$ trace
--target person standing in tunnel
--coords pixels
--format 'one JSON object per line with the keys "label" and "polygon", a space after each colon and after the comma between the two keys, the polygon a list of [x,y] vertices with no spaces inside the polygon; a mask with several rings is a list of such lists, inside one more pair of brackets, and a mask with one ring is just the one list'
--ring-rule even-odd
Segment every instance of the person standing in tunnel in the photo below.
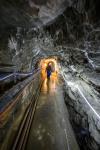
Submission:
{"label": "person standing in tunnel", "polygon": [[48,64],[46,68],[47,75],[47,79],[51,79],[50,78],[52,72],[52,69],[50,64]]}

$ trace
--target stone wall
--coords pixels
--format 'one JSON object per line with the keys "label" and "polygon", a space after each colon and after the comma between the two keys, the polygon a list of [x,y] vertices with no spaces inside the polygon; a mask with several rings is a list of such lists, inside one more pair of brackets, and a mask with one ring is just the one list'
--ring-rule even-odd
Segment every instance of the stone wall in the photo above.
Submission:
{"label": "stone wall", "polygon": [[91,93],[90,90],[90,86],[92,85],[88,85],[88,86],[83,83],[78,81],[78,82],[74,80],[76,82],[73,82],[71,78],[68,81],[66,78],[64,89],[65,101],[68,108],[70,117],[69,117],[74,129],[75,129],[76,135],[80,145],[81,149],[86,150],[99,150],[100,146],[100,114],[99,107],[100,109],[99,97],[94,96],[94,92],[93,88]]}

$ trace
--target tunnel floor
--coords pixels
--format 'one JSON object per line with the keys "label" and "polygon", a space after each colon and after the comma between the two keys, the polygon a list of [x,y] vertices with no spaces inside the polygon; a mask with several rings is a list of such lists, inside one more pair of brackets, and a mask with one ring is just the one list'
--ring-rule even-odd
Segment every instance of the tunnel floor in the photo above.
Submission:
{"label": "tunnel floor", "polygon": [[60,79],[59,81],[56,79],[52,78],[49,80],[45,79],[43,83],[38,101],[38,102],[35,115],[34,120],[32,124],[31,129],[28,140],[26,149],[29,150],[34,150],[32,149],[39,150],[77,150],[79,149],[77,143],[72,129],[68,118],[68,114],[66,106],[64,102],[62,85]]}

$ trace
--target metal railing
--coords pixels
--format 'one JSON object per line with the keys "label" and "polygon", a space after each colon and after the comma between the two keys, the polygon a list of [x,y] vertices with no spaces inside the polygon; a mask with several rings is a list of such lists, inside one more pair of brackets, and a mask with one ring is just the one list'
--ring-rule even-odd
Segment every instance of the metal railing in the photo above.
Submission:
{"label": "metal railing", "polygon": [[[12,147],[12,150],[24,150],[28,139],[28,137],[32,123],[33,122],[36,109],[38,101],[38,99],[41,87],[42,87],[42,83],[43,83],[42,81],[38,89],[37,88],[37,92],[34,98],[31,99],[30,105],[29,106],[26,112],[25,111],[25,115],[22,121],[21,126],[20,126],[16,136],[14,140],[14,144],[13,142],[11,149]],[[33,100],[34,99],[34,102]]]}
{"label": "metal railing", "polygon": [[[37,90],[40,84],[41,78],[40,73],[40,69],[36,69],[38,70],[35,70],[34,75],[28,79],[27,78],[28,82],[25,83],[23,87],[18,93],[17,95],[12,98],[10,102],[8,102],[8,104],[3,107],[1,112],[0,113],[0,133],[1,131],[0,135],[0,137],[1,135],[0,140],[2,140],[1,150],[2,149],[9,149],[6,147],[5,146],[9,144],[7,143],[8,139],[11,140],[12,140],[14,139],[8,138],[9,136],[10,137],[9,133],[10,132],[8,131],[13,132],[14,121],[16,125],[16,121],[18,124],[18,125],[17,124],[18,128],[24,115],[28,107],[30,106],[31,102],[34,103],[35,101],[34,99],[35,93],[38,93]],[[7,140],[5,138],[5,133],[7,136]],[[17,119],[21,121],[18,123],[17,120]],[[31,75],[30,72],[29,74]]]}
{"label": "metal railing", "polygon": [[10,74],[6,75],[6,76],[1,78],[0,81],[3,81],[12,77],[13,78],[16,80],[17,77],[27,77],[32,75],[41,69],[36,69],[38,70],[35,70],[31,72],[26,73],[18,72],[14,72]]}

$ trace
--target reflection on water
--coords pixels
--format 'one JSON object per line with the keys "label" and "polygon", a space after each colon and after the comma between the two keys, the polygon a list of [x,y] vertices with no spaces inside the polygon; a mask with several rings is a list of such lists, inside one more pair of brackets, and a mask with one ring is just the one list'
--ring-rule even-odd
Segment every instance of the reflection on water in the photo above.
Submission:
{"label": "reflection on water", "polygon": [[58,80],[57,76],[52,75],[50,78],[50,79],[45,78],[41,91],[45,93],[54,93],[55,92]]}

